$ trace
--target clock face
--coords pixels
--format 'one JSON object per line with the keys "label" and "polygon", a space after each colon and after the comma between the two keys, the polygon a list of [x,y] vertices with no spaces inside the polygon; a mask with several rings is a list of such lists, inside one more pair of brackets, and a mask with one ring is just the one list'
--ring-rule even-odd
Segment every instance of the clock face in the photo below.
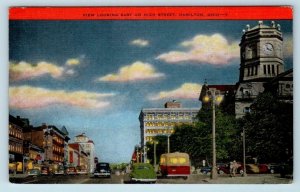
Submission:
{"label": "clock face", "polygon": [[263,52],[268,55],[272,54],[274,49],[273,45],[271,43],[267,43],[263,45]]}

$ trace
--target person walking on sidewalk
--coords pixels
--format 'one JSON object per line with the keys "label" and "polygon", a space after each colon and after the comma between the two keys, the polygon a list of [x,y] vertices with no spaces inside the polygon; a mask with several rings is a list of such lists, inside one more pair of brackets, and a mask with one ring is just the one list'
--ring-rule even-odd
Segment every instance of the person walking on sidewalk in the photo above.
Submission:
{"label": "person walking on sidewalk", "polygon": [[232,168],[233,166],[232,170],[233,176],[235,176],[237,171],[238,165],[236,161],[234,160],[232,164]]}

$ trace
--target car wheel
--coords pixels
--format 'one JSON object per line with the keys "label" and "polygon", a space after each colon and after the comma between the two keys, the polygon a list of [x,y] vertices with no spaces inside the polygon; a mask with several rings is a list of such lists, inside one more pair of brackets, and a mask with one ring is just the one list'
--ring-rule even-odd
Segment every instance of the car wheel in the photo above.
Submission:
{"label": "car wheel", "polygon": [[245,171],[241,170],[238,172],[242,175],[245,173],[243,172]]}
{"label": "car wheel", "polygon": [[272,168],[270,171],[271,174],[274,174],[275,172],[274,168],[273,170]]}
{"label": "car wheel", "polygon": [[223,175],[224,173],[223,169],[222,171],[221,169],[219,172],[220,175]]}
{"label": "car wheel", "polygon": [[189,178],[186,176],[184,176],[183,179],[186,180]]}

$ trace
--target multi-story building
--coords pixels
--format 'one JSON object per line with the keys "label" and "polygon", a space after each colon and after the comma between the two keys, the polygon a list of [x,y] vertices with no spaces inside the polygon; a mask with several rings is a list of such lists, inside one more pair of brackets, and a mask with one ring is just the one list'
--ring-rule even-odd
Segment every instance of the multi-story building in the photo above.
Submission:
{"label": "multi-story building", "polygon": [[88,156],[88,167],[87,167],[89,171],[90,172],[92,173],[94,171],[95,167],[95,162],[94,160],[96,156],[95,151],[95,147],[94,142],[90,139],[83,133],[76,136],[75,135],[74,141],[75,143],[79,143],[83,148],[83,150]]}
{"label": "multi-story building", "polygon": [[[199,108],[182,108],[181,103],[174,100],[165,104],[165,108],[146,108],[142,109],[139,116],[141,136],[141,145],[143,149],[145,149],[146,142],[151,142],[155,136],[161,135],[170,136],[174,131],[174,126],[179,124],[186,123],[193,123],[198,112],[199,112]],[[146,150],[144,150],[144,160],[147,158]]]}
{"label": "multi-story building", "polygon": [[11,171],[22,172],[24,171],[24,165],[23,167],[24,162],[23,155],[23,142],[24,138],[23,133],[23,123],[18,116],[16,119],[14,116],[10,115],[9,116],[9,163],[10,169]]}
{"label": "multi-story building", "polygon": [[82,168],[88,169],[89,165],[89,160],[88,155],[84,150],[83,146],[79,143],[69,143],[68,146],[69,150],[69,154],[68,157],[69,157],[68,161],[69,165],[76,166],[80,166]]}
{"label": "multi-story building", "polygon": [[31,141],[33,144],[43,148],[44,150],[44,158],[43,156],[44,161],[52,163],[59,163],[63,164],[64,163],[65,143],[69,138],[59,129],[56,126],[43,124],[42,126],[36,127],[32,129],[31,135],[32,141]]}

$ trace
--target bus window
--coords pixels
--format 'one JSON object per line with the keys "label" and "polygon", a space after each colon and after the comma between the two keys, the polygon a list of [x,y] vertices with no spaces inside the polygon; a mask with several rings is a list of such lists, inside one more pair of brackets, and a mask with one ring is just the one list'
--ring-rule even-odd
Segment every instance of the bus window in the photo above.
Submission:
{"label": "bus window", "polygon": [[165,164],[166,162],[166,161],[165,157],[161,157],[160,162],[161,164]]}
{"label": "bus window", "polygon": [[185,164],[186,162],[186,158],[182,157],[177,158],[179,159],[179,163],[181,164]]}
{"label": "bus window", "polygon": [[178,162],[178,161],[177,157],[170,157],[169,159],[169,163],[172,164],[177,164]]}

